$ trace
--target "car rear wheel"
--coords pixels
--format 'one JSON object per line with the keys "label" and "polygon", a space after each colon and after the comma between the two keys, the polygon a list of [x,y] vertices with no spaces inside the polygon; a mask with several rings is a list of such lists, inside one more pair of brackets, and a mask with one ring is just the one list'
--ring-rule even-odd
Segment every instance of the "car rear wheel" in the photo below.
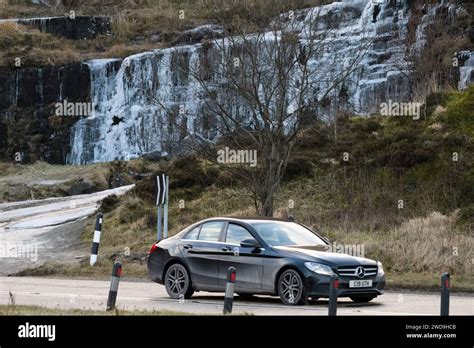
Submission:
{"label": "car rear wheel", "polygon": [[359,295],[361,296],[351,296],[350,298],[353,302],[358,303],[367,303],[374,299],[377,296],[367,295],[363,295],[365,296]]}
{"label": "car rear wheel", "polygon": [[306,303],[306,297],[305,288],[301,277],[297,271],[289,269],[282,273],[279,279],[278,284],[278,292],[281,300],[283,304],[288,305],[300,305]]}
{"label": "car rear wheel", "polygon": [[187,299],[191,297],[194,292],[190,279],[190,277],[186,269],[183,265],[177,263],[170,266],[167,271],[165,275],[165,287],[168,294],[171,298],[175,299],[179,299],[183,298]]}

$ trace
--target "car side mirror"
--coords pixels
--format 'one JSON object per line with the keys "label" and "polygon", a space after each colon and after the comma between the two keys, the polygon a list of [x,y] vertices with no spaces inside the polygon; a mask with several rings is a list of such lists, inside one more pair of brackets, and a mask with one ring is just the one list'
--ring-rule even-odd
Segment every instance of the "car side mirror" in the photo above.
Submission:
{"label": "car side mirror", "polygon": [[247,239],[243,240],[242,240],[240,244],[241,247],[250,248],[259,248],[261,247],[260,243],[256,240],[252,238]]}

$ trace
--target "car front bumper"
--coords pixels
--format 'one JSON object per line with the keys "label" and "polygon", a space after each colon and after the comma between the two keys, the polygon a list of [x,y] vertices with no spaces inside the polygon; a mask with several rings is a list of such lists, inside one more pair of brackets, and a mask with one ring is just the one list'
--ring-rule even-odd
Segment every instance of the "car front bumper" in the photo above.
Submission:
{"label": "car front bumper", "polygon": [[[348,297],[356,295],[372,295],[377,296],[383,294],[385,286],[385,276],[384,274],[378,275],[362,278],[364,280],[372,280],[372,287],[356,288],[349,288],[349,280],[360,280],[360,278],[354,277],[339,277],[338,297]],[[329,292],[331,277],[327,275],[322,275],[309,271],[305,275],[305,281],[308,296],[319,297],[329,297]]]}

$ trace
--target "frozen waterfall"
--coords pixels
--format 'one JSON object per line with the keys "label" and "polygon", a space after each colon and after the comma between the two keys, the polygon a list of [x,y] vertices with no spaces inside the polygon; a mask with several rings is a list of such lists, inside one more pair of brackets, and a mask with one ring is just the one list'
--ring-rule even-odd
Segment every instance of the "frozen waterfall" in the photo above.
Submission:
{"label": "frozen waterfall", "polygon": [[[94,115],[77,122],[72,129],[71,142],[71,151],[67,159],[68,163],[75,164],[110,161],[116,159],[128,159],[152,152],[166,151],[171,146],[178,147],[187,135],[194,134],[211,141],[218,136],[211,126],[214,121],[202,116],[204,91],[197,81],[187,74],[185,70],[212,69],[213,48],[203,44],[198,44],[156,50],[130,56],[122,60],[112,59],[94,60],[87,62],[91,72],[91,99],[94,105]],[[361,59],[358,66],[345,83],[346,95],[344,102],[338,104],[335,95],[332,105],[338,108],[349,108],[357,114],[367,115],[376,111],[380,103],[389,99],[400,100],[408,97],[409,85],[406,76],[401,73],[400,64],[407,50],[405,39],[409,14],[407,9],[395,9],[384,3],[376,22],[372,23],[373,2],[366,0],[349,0],[295,13],[302,29],[317,11],[322,18],[319,29],[324,30],[331,20],[336,19],[340,25],[331,34],[332,45],[330,50],[321,53],[320,59],[311,61],[310,65],[318,69],[317,80],[324,84],[324,80],[341,69],[369,42],[370,47]],[[316,99],[319,93],[316,89],[313,94]]]}

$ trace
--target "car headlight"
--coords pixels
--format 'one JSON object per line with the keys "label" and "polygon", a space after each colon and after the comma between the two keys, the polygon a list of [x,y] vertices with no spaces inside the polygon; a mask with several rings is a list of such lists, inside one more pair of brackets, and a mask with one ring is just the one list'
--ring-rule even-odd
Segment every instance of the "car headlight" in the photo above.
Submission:
{"label": "car headlight", "polygon": [[307,268],[313,272],[320,274],[327,275],[332,275],[333,273],[332,269],[329,266],[322,264],[311,262],[305,262],[304,264]]}
{"label": "car headlight", "polygon": [[378,275],[383,275],[384,273],[383,267],[381,262],[377,261],[378,273]]}

